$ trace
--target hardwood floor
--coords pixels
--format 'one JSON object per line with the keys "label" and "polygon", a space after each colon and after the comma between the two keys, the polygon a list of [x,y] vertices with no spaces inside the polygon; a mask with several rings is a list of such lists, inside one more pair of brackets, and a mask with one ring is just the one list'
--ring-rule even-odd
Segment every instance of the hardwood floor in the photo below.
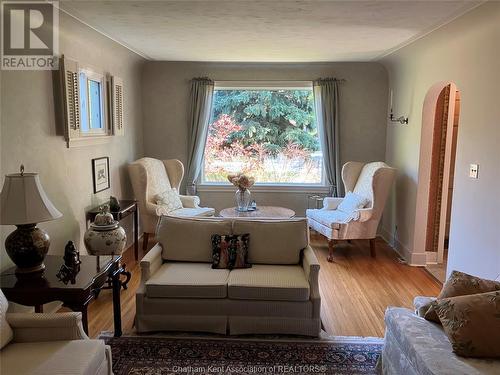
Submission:
{"label": "hardwood floor", "polygon": [[427,264],[425,268],[428,272],[442,284],[444,283],[446,279],[447,263],[448,253],[448,249],[445,248],[444,252],[443,261],[442,263],[434,264]]}
{"label": "hardwood floor", "polygon": [[[311,243],[321,264],[320,279],[320,287],[322,298],[322,319],[325,329],[329,334],[344,336],[375,336],[382,337],[384,333],[384,312],[387,306],[401,306],[411,308],[413,299],[416,295],[438,295],[441,286],[423,268],[411,267],[399,262],[395,252],[381,239],[377,239],[377,258],[370,257],[369,241],[352,241],[351,245],[346,242],[336,244],[332,263],[327,262],[328,246],[326,239],[312,234]],[[135,293],[140,281],[140,267],[133,259],[133,252],[130,248],[124,255],[125,262],[132,273],[132,277],[127,290],[123,290],[121,295],[123,334],[132,332],[135,313]],[[93,301],[89,307],[89,333],[91,337],[97,337],[101,331],[113,331],[112,295],[110,290],[102,290],[98,299]],[[149,248],[155,244],[154,239],[150,239]]]}
{"label": "hardwood floor", "polygon": [[327,262],[328,245],[325,239],[318,235],[311,235],[311,244],[321,264],[320,279],[320,290],[322,298],[322,307],[321,316],[325,330],[330,334],[342,336],[375,336],[380,337],[384,336],[385,327],[383,319],[385,310],[389,306],[413,307],[413,298],[418,295],[436,296],[441,289],[439,284],[422,268],[409,266],[400,262],[395,252],[380,237],[376,241],[376,258],[371,258],[370,253],[370,245],[368,240],[358,241],[353,240],[351,244],[344,241],[335,245],[332,263]]}

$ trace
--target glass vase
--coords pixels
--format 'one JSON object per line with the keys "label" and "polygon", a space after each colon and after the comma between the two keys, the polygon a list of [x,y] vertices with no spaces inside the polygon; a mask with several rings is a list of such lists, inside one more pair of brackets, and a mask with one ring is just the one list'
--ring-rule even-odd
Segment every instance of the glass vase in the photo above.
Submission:
{"label": "glass vase", "polygon": [[248,209],[251,199],[251,194],[249,190],[247,189],[238,189],[235,195],[236,199],[237,209],[239,211],[248,211]]}

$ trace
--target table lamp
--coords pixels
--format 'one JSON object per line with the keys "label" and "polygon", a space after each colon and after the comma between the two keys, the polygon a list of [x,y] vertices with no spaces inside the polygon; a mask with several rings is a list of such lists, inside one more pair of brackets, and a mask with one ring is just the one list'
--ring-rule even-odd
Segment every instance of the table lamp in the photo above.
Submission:
{"label": "table lamp", "polygon": [[41,271],[46,267],[43,262],[49,248],[50,238],[45,231],[37,227],[37,223],[56,219],[61,217],[62,213],[56,209],[43,190],[37,173],[25,173],[22,165],[19,173],[6,175],[3,187],[0,196],[0,225],[16,225],[17,229],[8,236],[5,241],[5,247],[8,255],[17,266],[16,273],[27,273]]}

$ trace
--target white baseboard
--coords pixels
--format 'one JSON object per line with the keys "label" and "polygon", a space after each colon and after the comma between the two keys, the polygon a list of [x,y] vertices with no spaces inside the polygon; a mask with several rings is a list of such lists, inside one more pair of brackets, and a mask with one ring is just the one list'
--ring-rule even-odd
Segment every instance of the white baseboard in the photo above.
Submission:
{"label": "white baseboard", "polygon": [[437,258],[437,252],[433,252],[427,251],[426,254],[426,263],[429,264],[436,264],[438,263]]}
{"label": "white baseboard", "polygon": [[427,263],[427,256],[426,252],[422,253],[412,253],[411,256],[411,260],[410,265],[415,266],[425,266]]}
{"label": "white baseboard", "polygon": [[427,261],[425,253],[413,253],[403,244],[394,237],[389,231],[384,228],[380,227],[379,230],[379,234],[410,266],[425,266]]}

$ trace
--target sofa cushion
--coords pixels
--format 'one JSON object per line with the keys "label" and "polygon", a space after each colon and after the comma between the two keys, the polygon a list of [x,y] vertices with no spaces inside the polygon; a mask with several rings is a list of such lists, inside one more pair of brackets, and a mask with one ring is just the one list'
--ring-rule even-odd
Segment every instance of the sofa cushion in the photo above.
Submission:
{"label": "sofa cushion", "polygon": [[101,366],[106,359],[104,342],[101,340],[73,340],[71,341],[59,341],[24,343],[13,343],[4,348],[1,352],[1,374],[78,374],[93,375],[98,373]]}
{"label": "sofa cushion", "polygon": [[227,283],[229,274],[229,270],[225,269],[212,269],[211,264],[205,263],[164,263],[145,284],[147,296],[153,298],[227,298]]}
{"label": "sofa cushion", "polygon": [[232,270],[229,275],[228,288],[228,295],[230,299],[264,300],[303,301],[309,300],[310,291],[308,282],[301,266],[269,265],[253,265],[253,268]]}
{"label": "sofa cushion", "polygon": [[434,306],[435,310],[452,345],[453,351],[459,355],[469,357],[481,357],[500,358],[500,291],[469,295],[446,298],[438,300]]}
{"label": "sofa cushion", "polygon": [[13,332],[6,318],[6,315],[8,307],[8,302],[5,296],[0,289],[0,350],[11,341],[13,337]]}
{"label": "sofa cushion", "polygon": [[[437,300],[444,298],[483,293],[500,290],[500,282],[484,279],[455,270],[454,269],[445,283],[440,293],[437,297]],[[427,311],[424,315],[425,319],[440,323],[439,317],[437,315],[434,307],[437,301],[429,303],[429,307]]]}
{"label": "sofa cushion", "polygon": [[308,233],[307,220],[305,219],[277,220],[258,221],[256,220],[235,220],[233,226],[233,233],[250,233],[250,239],[248,259],[251,264],[298,264],[300,259],[300,253],[304,248],[308,246]]}
{"label": "sofa cushion", "polygon": [[231,234],[231,228],[232,224],[230,220],[208,218],[204,219],[198,218],[183,218],[164,216],[160,219],[157,230],[157,237],[162,247],[162,256],[164,260],[212,263],[212,255],[211,236],[214,234]]}
{"label": "sofa cushion", "polygon": [[415,310],[415,314],[419,316],[420,317],[424,317],[424,316],[428,309],[430,304],[431,303],[437,299],[435,297],[417,296],[414,299],[413,303]]}
{"label": "sofa cushion", "polygon": [[396,340],[398,349],[403,353],[417,374],[451,374],[455,375],[498,374],[500,366],[498,361],[465,358],[458,356],[452,352],[452,348],[450,342],[444,333],[442,327],[417,316],[411,310],[404,308],[390,307],[386,310],[385,317],[386,329],[387,331],[386,336],[391,336]]}

